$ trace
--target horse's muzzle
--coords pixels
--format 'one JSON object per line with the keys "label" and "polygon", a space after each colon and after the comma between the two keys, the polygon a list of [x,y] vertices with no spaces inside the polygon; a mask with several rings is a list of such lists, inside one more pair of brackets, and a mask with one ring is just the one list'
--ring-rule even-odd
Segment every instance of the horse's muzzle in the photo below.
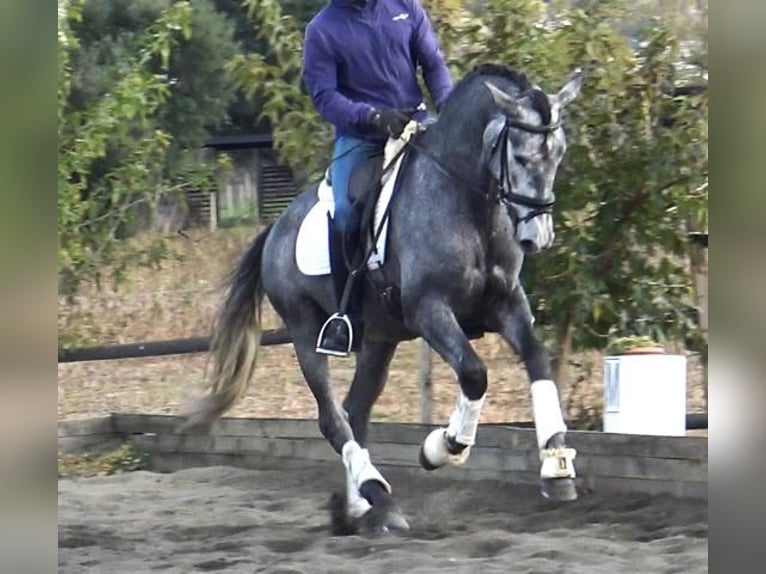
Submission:
{"label": "horse's muzzle", "polygon": [[534,254],[549,248],[553,243],[555,235],[553,228],[552,218],[550,214],[541,214],[527,221],[518,222],[516,238],[524,254]]}

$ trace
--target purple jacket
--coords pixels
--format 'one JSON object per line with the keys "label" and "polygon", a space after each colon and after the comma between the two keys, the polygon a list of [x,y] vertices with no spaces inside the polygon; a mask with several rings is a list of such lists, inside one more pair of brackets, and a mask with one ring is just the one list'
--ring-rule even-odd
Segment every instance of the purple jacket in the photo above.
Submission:
{"label": "purple jacket", "polygon": [[380,140],[381,136],[366,122],[372,107],[406,108],[418,106],[424,99],[417,81],[417,65],[421,66],[425,83],[437,108],[443,103],[452,88],[452,81],[430,21],[418,0],[330,0],[328,4],[315,15],[306,28],[303,58],[303,77],[313,103],[322,117],[336,127],[336,135],[346,135],[366,139]]}

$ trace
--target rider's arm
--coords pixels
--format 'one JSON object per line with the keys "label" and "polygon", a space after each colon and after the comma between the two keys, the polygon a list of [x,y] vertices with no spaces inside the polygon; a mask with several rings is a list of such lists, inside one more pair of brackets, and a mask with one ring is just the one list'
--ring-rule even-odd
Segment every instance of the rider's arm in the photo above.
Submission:
{"label": "rider's arm", "polygon": [[436,36],[429,18],[422,6],[418,0],[411,0],[411,9],[415,24],[414,54],[417,62],[422,66],[423,77],[437,109],[444,103],[453,86],[451,75],[447,67]]}
{"label": "rider's arm", "polygon": [[367,123],[373,108],[366,104],[352,101],[341,94],[337,89],[337,69],[335,57],[322,34],[316,27],[310,24],[306,30],[303,57],[303,67],[302,74],[312,101],[318,112],[325,120],[334,125],[344,127],[358,126]]}

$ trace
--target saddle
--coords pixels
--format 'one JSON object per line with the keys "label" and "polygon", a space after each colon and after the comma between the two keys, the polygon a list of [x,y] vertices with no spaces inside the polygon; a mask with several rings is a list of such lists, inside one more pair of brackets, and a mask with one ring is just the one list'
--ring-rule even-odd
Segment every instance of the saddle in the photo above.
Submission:
{"label": "saddle", "polygon": [[[375,157],[362,163],[352,172],[349,184],[350,199],[352,206],[349,222],[357,232],[349,244],[361,246],[366,252],[375,244],[367,263],[368,269],[375,269],[384,264],[388,229],[387,214],[402,161],[405,155],[405,141],[419,130],[418,123],[412,122],[405,130],[401,140],[389,140],[383,158]],[[334,203],[331,185],[332,179],[328,168],[319,183],[316,202],[306,215],[299,229],[295,251],[296,263],[302,274],[314,276],[330,274],[328,240],[328,216],[334,215]],[[389,165],[390,169],[383,173],[383,167]]]}

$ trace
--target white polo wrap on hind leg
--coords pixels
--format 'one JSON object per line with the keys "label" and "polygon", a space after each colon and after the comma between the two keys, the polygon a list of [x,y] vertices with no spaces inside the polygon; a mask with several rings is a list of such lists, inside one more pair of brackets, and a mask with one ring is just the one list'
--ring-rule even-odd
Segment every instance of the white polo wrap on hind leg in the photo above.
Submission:
{"label": "white polo wrap on hind leg", "polygon": [[449,424],[447,428],[447,436],[454,437],[457,443],[471,447],[474,445],[481,412],[487,394],[476,400],[470,400],[461,392],[456,405],[450,417]]}
{"label": "white polo wrap on hind leg", "polygon": [[362,484],[369,480],[378,480],[390,494],[391,486],[371,462],[368,450],[362,448],[357,442],[352,440],[345,443],[342,449],[342,459],[347,473],[347,489],[348,511],[350,516],[357,518],[366,513],[371,507],[370,503],[361,495],[359,489]]}
{"label": "white polo wrap on hind leg", "polygon": [[576,450],[563,447],[555,448],[545,448],[548,442],[556,433],[565,433],[567,429],[562,414],[557,388],[553,380],[539,380],[533,382],[531,386],[532,403],[537,439],[540,451],[541,469],[540,474],[542,478],[575,478],[575,470],[572,462],[576,455]]}

